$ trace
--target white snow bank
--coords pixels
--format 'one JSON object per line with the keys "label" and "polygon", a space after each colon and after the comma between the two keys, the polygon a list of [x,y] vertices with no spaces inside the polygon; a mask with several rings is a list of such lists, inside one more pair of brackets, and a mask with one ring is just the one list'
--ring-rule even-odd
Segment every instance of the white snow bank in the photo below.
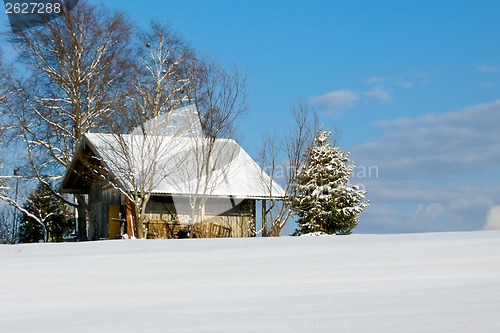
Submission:
{"label": "white snow bank", "polygon": [[302,237],[149,241],[106,241],[102,242],[0,246],[0,332],[278,332],[500,332],[500,231],[391,235],[359,235],[328,237]]}
{"label": "white snow bank", "polygon": [[300,235],[302,237],[319,236],[335,236],[335,234],[329,234],[321,231],[319,232],[313,232]]}

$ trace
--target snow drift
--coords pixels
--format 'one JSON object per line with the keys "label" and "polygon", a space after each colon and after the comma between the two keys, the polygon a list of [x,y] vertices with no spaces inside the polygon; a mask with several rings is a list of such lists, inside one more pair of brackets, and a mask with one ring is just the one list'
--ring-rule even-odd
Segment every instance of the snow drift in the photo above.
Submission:
{"label": "snow drift", "polygon": [[484,231],[480,232],[389,235],[359,235],[327,237],[285,237],[279,238],[105,241],[101,242],[0,246],[0,332],[319,332],[498,332],[500,328],[500,231]]}

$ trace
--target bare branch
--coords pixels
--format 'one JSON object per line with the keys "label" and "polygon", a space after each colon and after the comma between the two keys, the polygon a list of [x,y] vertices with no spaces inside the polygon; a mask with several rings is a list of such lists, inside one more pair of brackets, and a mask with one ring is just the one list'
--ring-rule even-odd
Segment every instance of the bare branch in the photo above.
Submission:
{"label": "bare branch", "polygon": [[[315,114],[303,100],[299,100],[290,106],[294,121],[288,133],[281,141],[275,136],[268,136],[263,138],[263,144],[261,152],[261,163],[264,169],[270,176],[274,180],[283,184],[286,195],[285,201],[278,201],[270,194],[270,205],[266,210],[263,219],[265,221],[269,218],[270,224],[268,227],[270,236],[279,236],[293,213],[290,206],[291,201],[297,196],[296,180],[298,173],[305,164],[307,158],[306,154],[307,150],[312,144],[315,132],[319,125]],[[271,193],[273,184],[269,182],[268,189]]]}

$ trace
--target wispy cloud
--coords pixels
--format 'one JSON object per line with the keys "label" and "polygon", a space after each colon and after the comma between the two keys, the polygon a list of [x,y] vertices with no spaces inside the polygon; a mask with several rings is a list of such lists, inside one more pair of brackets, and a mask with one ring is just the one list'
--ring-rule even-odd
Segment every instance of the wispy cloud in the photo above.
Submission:
{"label": "wispy cloud", "polygon": [[425,87],[430,81],[431,74],[426,72],[414,72],[416,73],[404,74],[397,78],[393,78],[379,75],[372,76],[365,80],[365,84],[369,86],[378,86],[387,88],[387,87],[395,89],[402,88],[406,89],[418,87]]}
{"label": "wispy cloud", "polygon": [[390,93],[381,86],[376,86],[369,90],[363,94],[369,97],[374,98],[379,101],[384,102],[388,102],[392,100],[392,97]]}
{"label": "wispy cloud", "polygon": [[416,82],[414,81],[398,81],[397,84],[397,86],[404,88],[411,88],[415,86],[416,84]]}
{"label": "wispy cloud", "polygon": [[386,78],[382,76],[372,76],[365,80],[365,84],[371,85],[372,84],[379,84],[383,82],[387,81],[387,78]]}
{"label": "wispy cloud", "polygon": [[478,71],[482,73],[500,73],[500,67],[496,66],[495,66],[484,64],[478,66]]}
{"label": "wispy cloud", "polygon": [[432,75],[432,73],[428,72],[417,72],[416,74],[415,72],[415,77],[418,82],[420,86],[424,87],[428,85],[431,81]]}
{"label": "wispy cloud", "polygon": [[377,86],[365,91],[358,92],[348,89],[341,89],[329,92],[320,96],[315,96],[310,99],[313,106],[319,109],[335,111],[342,110],[353,107],[359,102],[366,103],[376,101],[386,103],[392,100],[391,94],[382,86]]}
{"label": "wispy cloud", "polygon": [[318,109],[329,112],[333,110],[333,114],[339,111],[365,104],[374,103],[391,103],[399,91],[416,87],[423,87],[428,84],[430,75],[429,73],[415,73],[410,75],[405,75],[399,79],[395,79],[379,75],[374,75],[367,78],[361,86],[356,89],[347,88],[334,90],[319,96],[315,96],[311,98],[311,104]]}
{"label": "wispy cloud", "polygon": [[380,205],[392,210],[390,215],[384,215],[384,210],[367,210],[366,217],[374,224],[373,229],[379,227],[394,231],[426,231],[482,229],[486,222],[485,217],[490,211],[489,228],[493,225],[500,227],[500,223],[490,221],[498,221],[499,215],[489,209],[500,203],[500,176],[497,169],[500,164],[500,142],[497,126],[500,122],[500,100],[469,107],[452,112],[411,117],[378,122],[376,126],[383,132],[381,137],[354,148],[351,154],[357,165],[372,165],[378,168],[378,178],[357,179],[367,188],[373,206]]}
{"label": "wispy cloud", "polygon": [[[500,155],[496,153],[500,150],[500,139],[497,133],[497,126],[500,122],[500,100],[465,108],[458,111],[441,114],[430,114],[417,117],[400,118],[392,120],[376,122],[376,126],[383,130],[385,134],[383,138],[370,142],[368,148],[373,149],[386,149],[386,155],[392,156],[391,164],[394,172],[405,166],[405,172],[411,171],[414,177],[418,175],[429,176],[441,176],[466,170],[470,171],[477,170],[477,166],[480,162],[482,170],[500,165]],[[428,163],[432,164],[432,168],[428,168]]]}
{"label": "wispy cloud", "polygon": [[495,83],[491,82],[486,82],[482,84],[481,87],[483,88],[490,89],[495,87],[496,86]]}
{"label": "wispy cloud", "polygon": [[445,209],[443,205],[441,203],[437,203],[433,202],[434,203],[426,204],[420,204],[417,209],[416,212],[416,216],[427,220],[435,220],[443,215]]}
{"label": "wispy cloud", "polygon": [[320,96],[316,96],[312,98],[312,104],[317,107],[322,108],[329,108],[334,109],[350,107],[354,104],[359,97],[358,94],[351,90],[345,89],[341,89],[343,90],[338,90],[332,91]]}

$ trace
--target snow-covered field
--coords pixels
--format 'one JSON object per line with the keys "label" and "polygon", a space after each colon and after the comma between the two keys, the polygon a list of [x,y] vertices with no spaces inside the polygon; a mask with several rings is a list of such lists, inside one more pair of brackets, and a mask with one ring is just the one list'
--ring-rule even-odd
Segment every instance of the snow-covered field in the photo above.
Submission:
{"label": "snow-covered field", "polygon": [[142,240],[0,246],[0,332],[278,332],[500,332],[500,231],[391,235],[359,235],[331,237],[286,237],[278,238],[147,241]]}

